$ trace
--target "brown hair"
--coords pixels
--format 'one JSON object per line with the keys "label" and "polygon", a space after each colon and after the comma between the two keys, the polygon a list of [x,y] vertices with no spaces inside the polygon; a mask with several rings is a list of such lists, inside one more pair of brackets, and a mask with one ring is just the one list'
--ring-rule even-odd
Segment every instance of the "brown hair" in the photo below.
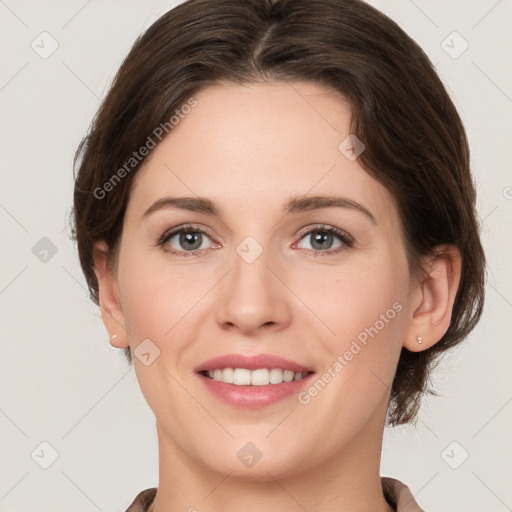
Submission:
{"label": "brown hair", "polygon": [[[449,329],[440,341],[427,350],[413,353],[403,347],[391,391],[388,424],[395,425],[411,422],[417,414],[422,394],[433,393],[429,386],[430,373],[442,353],[462,341],[478,322],[483,307],[485,263],[475,211],[475,190],[470,171],[468,142],[460,117],[425,53],[397,24],[374,8],[359,0],[188,0],[163,15],[137,40],[118,71],[114,81],[75,157],[77,172],[74,194],[73,233],[92,300],[98,305],[98,284],[93,268],[93,244],[103,239],[109,246],[109,262],[114,268],[132,181],[140,165],[140,161],[113,183],[114,174],[132,157],[135,150],[144,146],[156,127],[163,126],[197,91],[219,82],[243,83],[277,80],[283,81],[310,80],[340,92],[352,105],[352,131],[367,147],[358,159],[367,172],[390,190],[396,201],[406,237],[410,269],[421,269],[420,260],[442,244],[453,244],[459,248],[462,258],[462,274]],[[130,351],[127,347],[126,355],[131,362]],[[112,187],[103,187],[110,180]]]}

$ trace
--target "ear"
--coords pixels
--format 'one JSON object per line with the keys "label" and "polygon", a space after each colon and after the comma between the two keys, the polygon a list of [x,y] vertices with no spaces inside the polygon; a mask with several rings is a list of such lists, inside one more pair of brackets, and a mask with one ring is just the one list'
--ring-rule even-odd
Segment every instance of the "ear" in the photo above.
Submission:
{"label": "ear", "polygon": [[124,348],[129,346],[129,341],[125,325],[124,316],[119,298],[119,294],[116,276],[108,264],[107,255],[107,244],[102,241],[96,243],[93,248],[94,266],[94,270],[98,282],[100,306],[102,319],[109,335],[111,346],[118,348]]}
{"label": "ear", "polygon": [[444,246],[435,248],[432,258],[428,262],[426,275],[422,279],[412,294],[413,313],[406,331],[403,346],[414,353],[430,348],[442,338],[448,329],[451,321],[452,311],[461,276],[461,258],[459,249],[454,246]]}

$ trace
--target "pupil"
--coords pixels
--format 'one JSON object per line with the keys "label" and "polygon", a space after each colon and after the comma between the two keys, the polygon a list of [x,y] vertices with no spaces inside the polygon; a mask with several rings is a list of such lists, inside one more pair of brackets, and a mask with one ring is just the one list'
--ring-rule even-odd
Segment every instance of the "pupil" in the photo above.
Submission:
{"label": "pupil", "polygon": [[[313,248],[318,249],[322,249],[329,248],[332,244],[332,234],[330,233],[322,232],[318,232],[316,233],[318,234],[314,235],[314,239],[312,244]],[[331,242],[327,244],[324,243],[322,246],[322,242],[327,242],[325,241]]]}
{"label": "pupil", "polygon": [[[182,233],[181,237],[180,238],[180,244],[185,248],[191,249],[193,250],[199,248],[201,244],[200,234],[186,233]],[[187,244],[191,244],[193,246],[187,246]]]}

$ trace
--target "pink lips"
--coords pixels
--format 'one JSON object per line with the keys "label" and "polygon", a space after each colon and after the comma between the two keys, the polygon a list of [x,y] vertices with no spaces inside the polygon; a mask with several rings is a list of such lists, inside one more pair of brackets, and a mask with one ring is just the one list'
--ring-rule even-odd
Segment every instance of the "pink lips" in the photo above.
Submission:
{"label": "pink lips", "polygon": [[296,394],[305,386],[309,384],[313,372],[299,380],[261,386],[237,385],[216,381],[202,374],[201,372],[227,368],[244,368],[248,370],[280,368],[304,373],[313,371],[313,369],[293,361],[278,356],[263,354],[252,356],[246,356],[238,354],[229,354],[208,360],[195,368],[198,376],[209,391],[215,396],[231,406],[250,409],[261,408],[272,404],[283,398]]}
{"label": "pink lips", "polygon": [[194,368],[196,372],[227,368],[243,368],[253,370],[264,368],[270,369],[275,368],[287,369],[296,372],[312,372],[313,369],[287,359],[278,356],[263,354],[252,356],[246,356],[239,354],[229,354],[211,359]]}

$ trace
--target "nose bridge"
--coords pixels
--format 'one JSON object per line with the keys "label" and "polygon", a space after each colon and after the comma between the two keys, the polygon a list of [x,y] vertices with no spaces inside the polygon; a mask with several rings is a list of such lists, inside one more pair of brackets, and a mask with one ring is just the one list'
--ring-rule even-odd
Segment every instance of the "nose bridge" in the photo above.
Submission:
{"label": "nose bridge", "polygon": [[241,243],[236,249],[236,255],[233,259],[233,271],[230,285],[235,287],[249,294],[254,293],[267,293],[271,295],[272,284],[270,278],[272,275],[268,268],[271,263],[272,258],[269,250],[257,247],[250,239]]}
{"label": "nose bridge", "polygon": [[219,303],[217,319],[222,326],[236,326],[244,332],[250,332],[264,325],[281,326],[289,321],[289,311],[285,289],[269,268],[273,267],[274,258],[271,250],[264,247],[252,237],[246,237],[235,249],[232,261],[233,267],[223,287]]}

